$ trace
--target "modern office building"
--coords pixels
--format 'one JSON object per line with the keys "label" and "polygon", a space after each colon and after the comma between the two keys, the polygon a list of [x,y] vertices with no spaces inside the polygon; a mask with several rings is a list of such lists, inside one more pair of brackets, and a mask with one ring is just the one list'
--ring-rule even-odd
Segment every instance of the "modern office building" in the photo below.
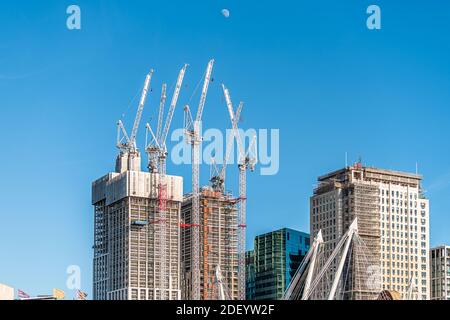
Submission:
{"label": "modern office building", "polygon": [[[180,214],[183,191],[181,177],[167,175],[165,180],[167,188],[167,194],[166,221],[161,221],[157,216],[158,212],[159,175],[155,173],[143,172],[140,168],[140,153],[130,154],[121,152],[117,158],[116,165],[116,171],[108,174],[93,182],[92,187],[92,203],[94,207],[94,243],[93,300],[159,300],[180,299],[181,295],[180,262]],[[166,224],[166,237],[161,237],[162,223]]]}
{"label": "modern office building", "polygon": [[254,252],[254,250],[246,251],[246,300],[255,300],[255,257]]}
{"label": "modern office building", "polygon": [[226,293],[227,299],[234,300],[238,299],[238,236],[237,232],[238,226],[238,214],[236,205],[238,200],[232,197],[232,195],[224,192],[215,191],[209,186],[201,188],[199,199],[200,207],[199,226],[193,225],[192,212],[192,194],[185,195],[182,205],[181,214],[181,254],[182,276],[182,299],[192,300],[192,279],[191,275],[193,251],[192,246],[193,231],[198,228],[199,232],[200,282],[200,294],[201,300],[215,300],[219,299],[216,275],[217,266],[221,268],[222,284]]}
{"label": "modern office building", "polygon": [[[422,176],[416,174],[366,167],[359,163],[355,164],[319,177],[318,184],[310,201],[310,225],[311,236],[315,237],[320,229],[322,230],[325,256],[329,256],[354,219],[358,220],[358,233],[366,247],[365,253],[369,266],[365,270],[355,269],[353,274],[349,276],[356,284],[367,284],[375,268],[379,270],[382,290],[397,290],[405,298],[429,299],[429,201],[424,197],[421,187]],[[345,293],[343,297],[349,299],[376,299],[377,292],[359,289],[354,286],[341,291]],[[414,287],[414,296],[408,295]]]}
{"label": "modern office building", "polygon": [[[252,254],[248,252],[248,272],[250,273],[247,277],[247,287],[254,287],[254,293],[252,298],[256,300],[278,300],[282,298],[285,291],[305,255],[309,249],[310,243],[309,234],[287,228],[278,230],[257,236],[254,242],[254,258],[251,259]],[[254,263],[254,268],[250,267],[252,262]],[[255,275],[250,275],[252,271]]]}
{"label": "modern office building", "polygon": [[431,285],[431,300],[450,300],[450,246],[446,245],[442,245],[431,249],[430,254],[430,263]]}

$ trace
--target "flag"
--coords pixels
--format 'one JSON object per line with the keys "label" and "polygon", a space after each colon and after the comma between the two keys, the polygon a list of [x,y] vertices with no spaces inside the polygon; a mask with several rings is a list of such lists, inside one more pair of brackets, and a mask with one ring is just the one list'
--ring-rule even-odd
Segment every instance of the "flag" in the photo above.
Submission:
{"label": "flag", "polygon": [[21,299],[27,299],[31,297],[23,291],[19,289],[18,290],[18,298]]}
{"label": "flag", "polygon": [[65,294],[64,291],[55,288],[54,290],[53,288],[53,297],[59,300],[65,298]]}
{"label": "flag", "polygon": [[80,300],[86,300],[87,294],[84,292],[80,290],[77,290],[77,298],[75,299]]}

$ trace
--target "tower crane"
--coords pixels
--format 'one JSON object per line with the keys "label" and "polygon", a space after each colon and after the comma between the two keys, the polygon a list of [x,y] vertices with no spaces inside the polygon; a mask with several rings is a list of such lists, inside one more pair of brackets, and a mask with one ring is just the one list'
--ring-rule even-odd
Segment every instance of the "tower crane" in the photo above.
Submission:
{"label": "tower crane", "polygon": [[[225,151],[226,152],[221,170],[219,171],[213,158],[212,164],[214,168],[211,173],[210,181],[212,185],[213,191],[224,193],[225,191],[226,168],[230,157],[233,146],[234,139],[235,139],[234,131],[232,128],[230,137],[228,137],[227,143]],[[236,126],[240,118],[241,111],[243,107],[244,103],[240,102],[235,114],[233,115],[233,119],[236,123]]]}
{"label": "tower crane", "polygon": [[[148,168],[153,173],[159,173],[158,194],[158,213],[153,223],[160,232],[158,239],[159,245],[155,246],[156,257],[161,261],[159,266],[161,299],[164,299],[164,290],[168,287],[167,278],[167,253],[169,249],[167,246],[167,196],[166,170],[166,164],[167,152],[166,141],[173,117],[187,66],[189,66],[185,64],[180,71],[177,80],[165,123],[164,128],[162,129],[164,106],[166,98],[166,85],[163,83],[159,108],[158,123],[156,136],[149,123],[146,124],[147,134],[150,133],[152,138],[150,142],[146,147],[146,151],[149,156],[149,163]],[[172,298],[169,291],[168,299]],[[154,269],[157,270],[156,264]]]}
{"label": "tower crane", "polygon": [[[162,85],[162,89],[159,108],[157,127],[156,135],[148,122],[146,125],[146,151],[148,155],[148,168],[150,172],[154,173],[158,173],[158,166],[160,150],[159,137],[160,137],[163,118],[164,107],[166,99],[166,90],[167,86],[165,83]],[[151,139],[149,143],[148,141],[149,137],[149,133],[151,134]]]}
{"label": "tower crane", "polygon": [[132,130],[131,134],[129,137],[124,126],[121,120],[118,121],[117,128],[117,146],[120,151],[124,153],[133,154],[137,153],[138,151],[136,143],[136,137],[140,122],[148,91],[153,73],[153,68],[147,75],[145,79],[144,85],[141,96],[137,111]]}
{"label": "tower crane", "polygon": [[248,168],[253,172],[257,161],[256,136],[252,138],[252,139],[246,152],[238,129],[236,115],[233,110],[233,107],[229,91],[223,83],[222,86],[235,138],[237,142],[239,157],[238,163],[239,173],[239,201],[238,224],[238,260],[239,264],[238,273],[238,297],[241,301],[245,299],[245,252],[246,230],[246,173]]}
{"label": "tower crane", "polygon": [[185,106],[184,113],[184,128],[186,140],[192,147],[192,223],[193,230],[192,235],[192,256],[191,263],[192,289],[191,296],[193,300],[200,300],[200,267],[199,262],[200,258],[199,245],[199,228],[200,224],[199,219],[199,169],[200,145],[202,141],[200,130],[203,112],[214,63],[213,59],[208,62],[198,108],[195,120],[193,119],[188,105]]}
{"label": "tower crane", "polygon": [[[159,108],[156,132],[153,131],[149,123],[146,124],[147,131],[146,152],[148,153],[149,157],[148,169],[153,173],[165,171],[165,162],[167,154],[166,141],[171,124],[181,88],[185,73],[188,66],[186,63],[179,72],[176,84],[165,122],[163,128],[164,112],[164,107],[166,100],[166,92],[167,86],[163,83]],[[150,141],[148,144],[149,137],[150,133]],[[161,161],[163,166],[164,168],[161,167]]]}

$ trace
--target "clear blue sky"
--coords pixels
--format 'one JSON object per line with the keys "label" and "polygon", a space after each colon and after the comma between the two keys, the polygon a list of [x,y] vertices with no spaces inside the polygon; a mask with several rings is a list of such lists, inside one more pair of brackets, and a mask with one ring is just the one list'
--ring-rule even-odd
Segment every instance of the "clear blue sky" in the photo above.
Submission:
{"label": "clear blue sky", "polygon": [[[82,268],[82,286],[91,294],[93,214],[90,203],[91,181],[114,169],[116,122],[126,110],[125,120],[129,128],[136,107],[126,108],[139,89],[149,68],[155,68],[155,93],[159,91],[161,81],[174,82],[179,68],[186,62],[190,64],[173,126],[182,127],[182,108],[202,74],[209,58],[216,58],[214,77],[204,114],[205,127],[225,128],[229,122],[218,85],[223,81],[229,86],[234,100],[246,101],[241,127],[280,128],[280,173],[275,176],[248,175],[248,246],[252,248],[253,236],[284,226],[309,232],[309,198],[317,176],[343,166],[345,151],[353,161],[361,156],[367,165],[414,172],[417,161],[431,205],[431,245],[449,242],[450,139],[450,3],[446,1],[384,1],[380,0],[316,1],[105,1],[30,1],[0,2],[0,134],[4,143],[0,158],[1,177],[0,190],[0,281],[34,294],[49,292],[54,287],[65,289],[66,267],[74,263]],[[379,4],[382,11],[382,31],[369,31],[365,25],[367,5]],[[66,30],[66,8],[74,2],[82,9],[82,31]],[[185,190],[190,191],[190,168],[169,165],[168,173],[185,175]],[[155,115],[158,96],[150,95],[144,114],[144,121]],[[203,166],[202,183],[207,183],[209,167]],[[232,15],[227,19],[220,14],[227,7]],[[229,180],[236,182],[235,168],[231,168]],[[142,148],[144,130],[140,130],[139,143]]]}

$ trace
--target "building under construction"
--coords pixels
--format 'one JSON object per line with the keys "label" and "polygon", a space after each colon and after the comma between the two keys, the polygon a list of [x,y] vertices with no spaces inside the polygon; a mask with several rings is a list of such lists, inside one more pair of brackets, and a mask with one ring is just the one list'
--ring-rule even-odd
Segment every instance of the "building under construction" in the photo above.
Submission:
{"label": "building under construction", "polygon": [[[245,269],[246,173],[247,169],[253,170],[256,163],[255,153],[256,147],[253,139],[247,153],[244,148],[237,124],[243,104],[241,101],[235,112],[228,89],[222,84],[228,112],[233,130],[233,139],[227,141],[226,155],[220,173],[216,166],[215,175],[210,179],[211,187],[200,188],[200,149],[202,140],[200,127],[208,89],[209,85],[212,80],[212,72],[214,60],[210,60],[205,73],[200,99],[196,115],[192,114],[189,105],[185,105],[184,128],[186,142],[191,145],[192,183],[192,192],[184,197],[182,208],[182,254],[183,298],[195,300],[224,299],[245,299]],[[230,194],[226,193],[224,188],[226,167],[234,138],[237,140],[239,155],[239,198],[234,199]]]}
{"label": "building under construction", "polygon": [[225,289],[227,299],[234,300],[238,298],[238,222],[237,199],[232,198],[231,194],[215,191],[210,187],[205,187],[200,190],[200,225],[194,225],[192,219],[192,194],[185,195],[181,211],[182,220],[181,229],[181,257],[183,281],[182,299],[192,299],[192,282],[191,278],[192,254],[192,237],[194,231],[199,230],[200,276],[200,299],[205,300],[218,300],[219,296],[216,270],[220,267],[222,278],[222,285]]}
{"label": "building under construction", "polygon": [[185,63],[179,73],[164,125],[163,120],[164,106],[166,98],[166,84],[163,84],[159,108],[158,123],[156,136],[147,122],[147,129],[152,135],[151,143],[146,142],[145,150],[149,155],[148,166],[149,172],[141,172],[141,155],[137,147],[136,138],[153,72],[152,69],[146,76],[133,127],[129,136],[121,120],[117,124],[117,147],[120,151],[117,157],[115,172],[108,174],[92,183],[92,203],[94,207],[94,261],[93,298],[101,300],[168,300],[181,298],[180,259],[180,213],[183,196],[183,181],[181,177],[166,175],[166,160],[167,154],[166,141],[187,66]]}
{"label": "building under construction", "polygon": [[[182,177],[166,175],[167,191],[166,221],[167,235],[165,243],[158,243],[162,240],[158,232],[162,222],[158,221],[159,175],[155,173],[144,172],[139,169],[140,158],[139,154],[131,155],[122,152],[118,157],[116,172],[109,173],[92,183],[92,203],[94,207],[94,259],[93,300],[157,300],[180,299],[181,295],[180,262],[180,240],[179,225],[182,196]],[[161,253],[157,250],[167,250],[165,262],[160,260]],[[162,268],[165,263],[165,275],[159,272]],[[128,167],[131,162],[135,164]]]}
{"label": "building under construction", "polygon": [[228,90],[222,85],[233,130],[233,136],[238,141],[239,161],[239,198],[234,198],[224,190],[226,165],[234,139],[228,140],[227,151],[221,172],[212,179],[212,187],[199,188],[201,132],[200,126],[208,88],[212,80],[213,58],[207,65],[196,116],[192,116],[188,104],[184,108],[185,116],[184,127],[186,140],[192,147],[192,193],[183,197],[183,182],[181,177],[166,175],[166,162],[168,155],[166,143],[187,65],[183,66],[178,75],[170,105],[164,122],[164,109],[167,85],[163,83],[162,88],[156,130],[147,122],[145,151],[148,155],[148,172],[141,171],[141,157],[135,141],[153,71],[149,72],[145,80],[132,131],[128,134],[122,122],[118,121],[117,146],[120,151],[116,161],[116,170],[93,182],[92,193],[95,221],[94,242],[94,299],[162,300],[175,299],[245,299],[245,235],[246,173],[247,169],[253,170],[256,163],[256,151],[255,136],[246,152],[239,134],[237,124],[243,103],[234,111]]}
{"label": "building under construction", "polygon": [[429,201],[422,195],[421,175],[363,166],[360,162],[320,177],[311,200],[311,233],[315,239],[312,251],[301,267],[285,296],[288,299],[375,299],[386,296],[382,292],[397,292],[405,299],[428,299],[429,295]]}

